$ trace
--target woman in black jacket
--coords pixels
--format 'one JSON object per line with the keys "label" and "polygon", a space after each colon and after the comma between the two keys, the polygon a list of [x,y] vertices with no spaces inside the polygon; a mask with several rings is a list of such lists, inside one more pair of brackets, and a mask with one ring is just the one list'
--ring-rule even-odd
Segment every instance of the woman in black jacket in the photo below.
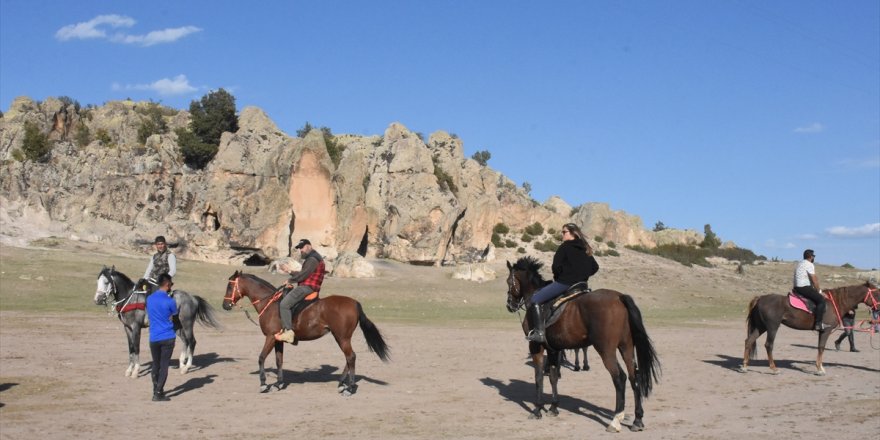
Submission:
{"label": "woman in black jacket", "polygon": [[542,288],[532,296],[529,309],[531,317],[532,329],[526,338],[530,341],[542,343],[546,342],[544,331],[545,326],[541,309],[542,305],[553,300],[564,293],[574,284],[581,282],[587,282],[588,278],[596,273],[600,267],[592,254],[592,249],[585,240],[581,231],[578,226],[572,223],[568,223],[562,226],[562,235],[563,241],[555,253],[551,268],[553,273],[553,282]]}

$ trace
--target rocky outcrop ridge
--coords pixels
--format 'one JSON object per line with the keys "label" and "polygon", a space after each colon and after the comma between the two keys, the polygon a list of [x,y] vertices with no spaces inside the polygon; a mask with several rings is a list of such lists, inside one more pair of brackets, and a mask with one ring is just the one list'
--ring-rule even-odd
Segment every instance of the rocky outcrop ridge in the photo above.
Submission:
{"label": "rocky outcrop ridge", "polygon": [[[537,222],[551,229],[571,220],[581,225],[588,238],[600,236],[619,245],[637,244],[649,247],[669,242],[698,243],[703,237],[694,231],[646,231],[639,217],[611,210],[608,204],[589,203],[574,209],[556,196],[540,205],[503,175],[464,156],[461,139],[438,130],[425,141],[400,123],[392,123],[381,136],[338,135],[334,141],[344,150],[337,165],[331,160],[323,134],[316,129],[301,139],[283,133],[260,108],[244,107],[239,116],[239,131],[223,134],[217,155],[204,170],[192,170],[182,162],[173,129],[187,126],[190,116],[184,111],[163,113],[169,132],[150,136],[143,145],[137,141],[137,131],[145,116],[141,110],[151,103],[115,102],[82,110],[53,98],[40,103],[18,97],[0,119],[0,158],[4,159],[0,183],[0,234],[10,239],[61,233],[83,240],[137,248],[147,245],[154,235],[164,235],[177,244],[177,252],[181,257],[221,262],[253,262],[259,264],[296,254],[292,247],[300,238],[308,238],[328,260],[344,254],[352,273],[370,273],[351,253],[427,265],[482,261],[492,257],[492,226],[502,222],[515,232]],[[37,124],[53,144],[48,163],[14,161],[13,152],[21,147],[25,121]],[[84,128],[103,137],[83,145],[74,138]]]}

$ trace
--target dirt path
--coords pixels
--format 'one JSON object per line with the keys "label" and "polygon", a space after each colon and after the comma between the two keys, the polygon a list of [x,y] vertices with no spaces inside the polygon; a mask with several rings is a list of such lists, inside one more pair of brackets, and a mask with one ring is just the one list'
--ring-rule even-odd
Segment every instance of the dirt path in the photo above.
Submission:
{"label": "dirt path", "polygon": [[[36,316],[19,312],[0,312],[0,439],[112,439],[161,433],[159,438],[225,438],[398,439],[496,439],[573,438],[604,436],[614,399],[612,384],[595,351],[590,349],[591,372],[563,371],[560,417],[527,420],[533,397],[532,370],[526,360],[526,345],[513,317],[507,329],[377,323],[392,348],[392,363],[384,364],[367,351],[361,331],[355,332],[359,392],[348,399],[335,392],[343,358],[331,337],[286,349],[287,389],[259,395],[255,361],[263,335],[240,312],[220,313],[223,332],[197,327],[196,368],[183,376],[172,370],[167,386],[171,402],[153,403],[147,367],[136,380],[122,377],[127,362],[125,337],[118,321],[101,313]],[[763,353],[748,375],[732,371],[740,362],[745,328],[739,320],[699,328],[648,328],[662,361],[663,377],[645,406],[646,432],[616,434],[619,438],[666,439],[752,439],[784,434],[788,438],[826,438],[879,438],[880,430],[880,352],[870,349],[867,333],[857,335],[861,353],[827,352],[825,358],[826,377],[814,376],[815,334],[782,329],[777,339],[776,356],[783,373],[770,376]],[[145,341],[140,355],[143,365],[151,360]],[[628,390],[627,412],[632,413],[632,396]]]}

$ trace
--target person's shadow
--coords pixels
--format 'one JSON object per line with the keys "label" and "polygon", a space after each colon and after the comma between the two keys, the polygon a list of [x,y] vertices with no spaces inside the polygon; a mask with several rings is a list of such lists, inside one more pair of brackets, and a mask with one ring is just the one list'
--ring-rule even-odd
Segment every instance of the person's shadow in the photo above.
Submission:
{"label": "person's shadow", "polygon": [[202,377],[198,377],[192,378],[170,390],[165,393],[169,397],[178,396],[186,392],[192,391],[203,387],[208,384],[213,383],[214,379],[218,375],[209,375]]}

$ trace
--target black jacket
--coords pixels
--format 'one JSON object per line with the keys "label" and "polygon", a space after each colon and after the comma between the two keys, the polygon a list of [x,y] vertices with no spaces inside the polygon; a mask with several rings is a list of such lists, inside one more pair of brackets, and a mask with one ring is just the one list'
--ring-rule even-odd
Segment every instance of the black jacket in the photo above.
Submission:
{"label": "black jacket", "polygon": [[598,271],[599,267],[597,262],[593,256],[587,255],[585,243],[580,240],[569,240],[563,242],[557,250],[554,256],[552,267],[553,276],[554,280],[562,284],[571,285],[581,281],[587,281],[587,279]]}

